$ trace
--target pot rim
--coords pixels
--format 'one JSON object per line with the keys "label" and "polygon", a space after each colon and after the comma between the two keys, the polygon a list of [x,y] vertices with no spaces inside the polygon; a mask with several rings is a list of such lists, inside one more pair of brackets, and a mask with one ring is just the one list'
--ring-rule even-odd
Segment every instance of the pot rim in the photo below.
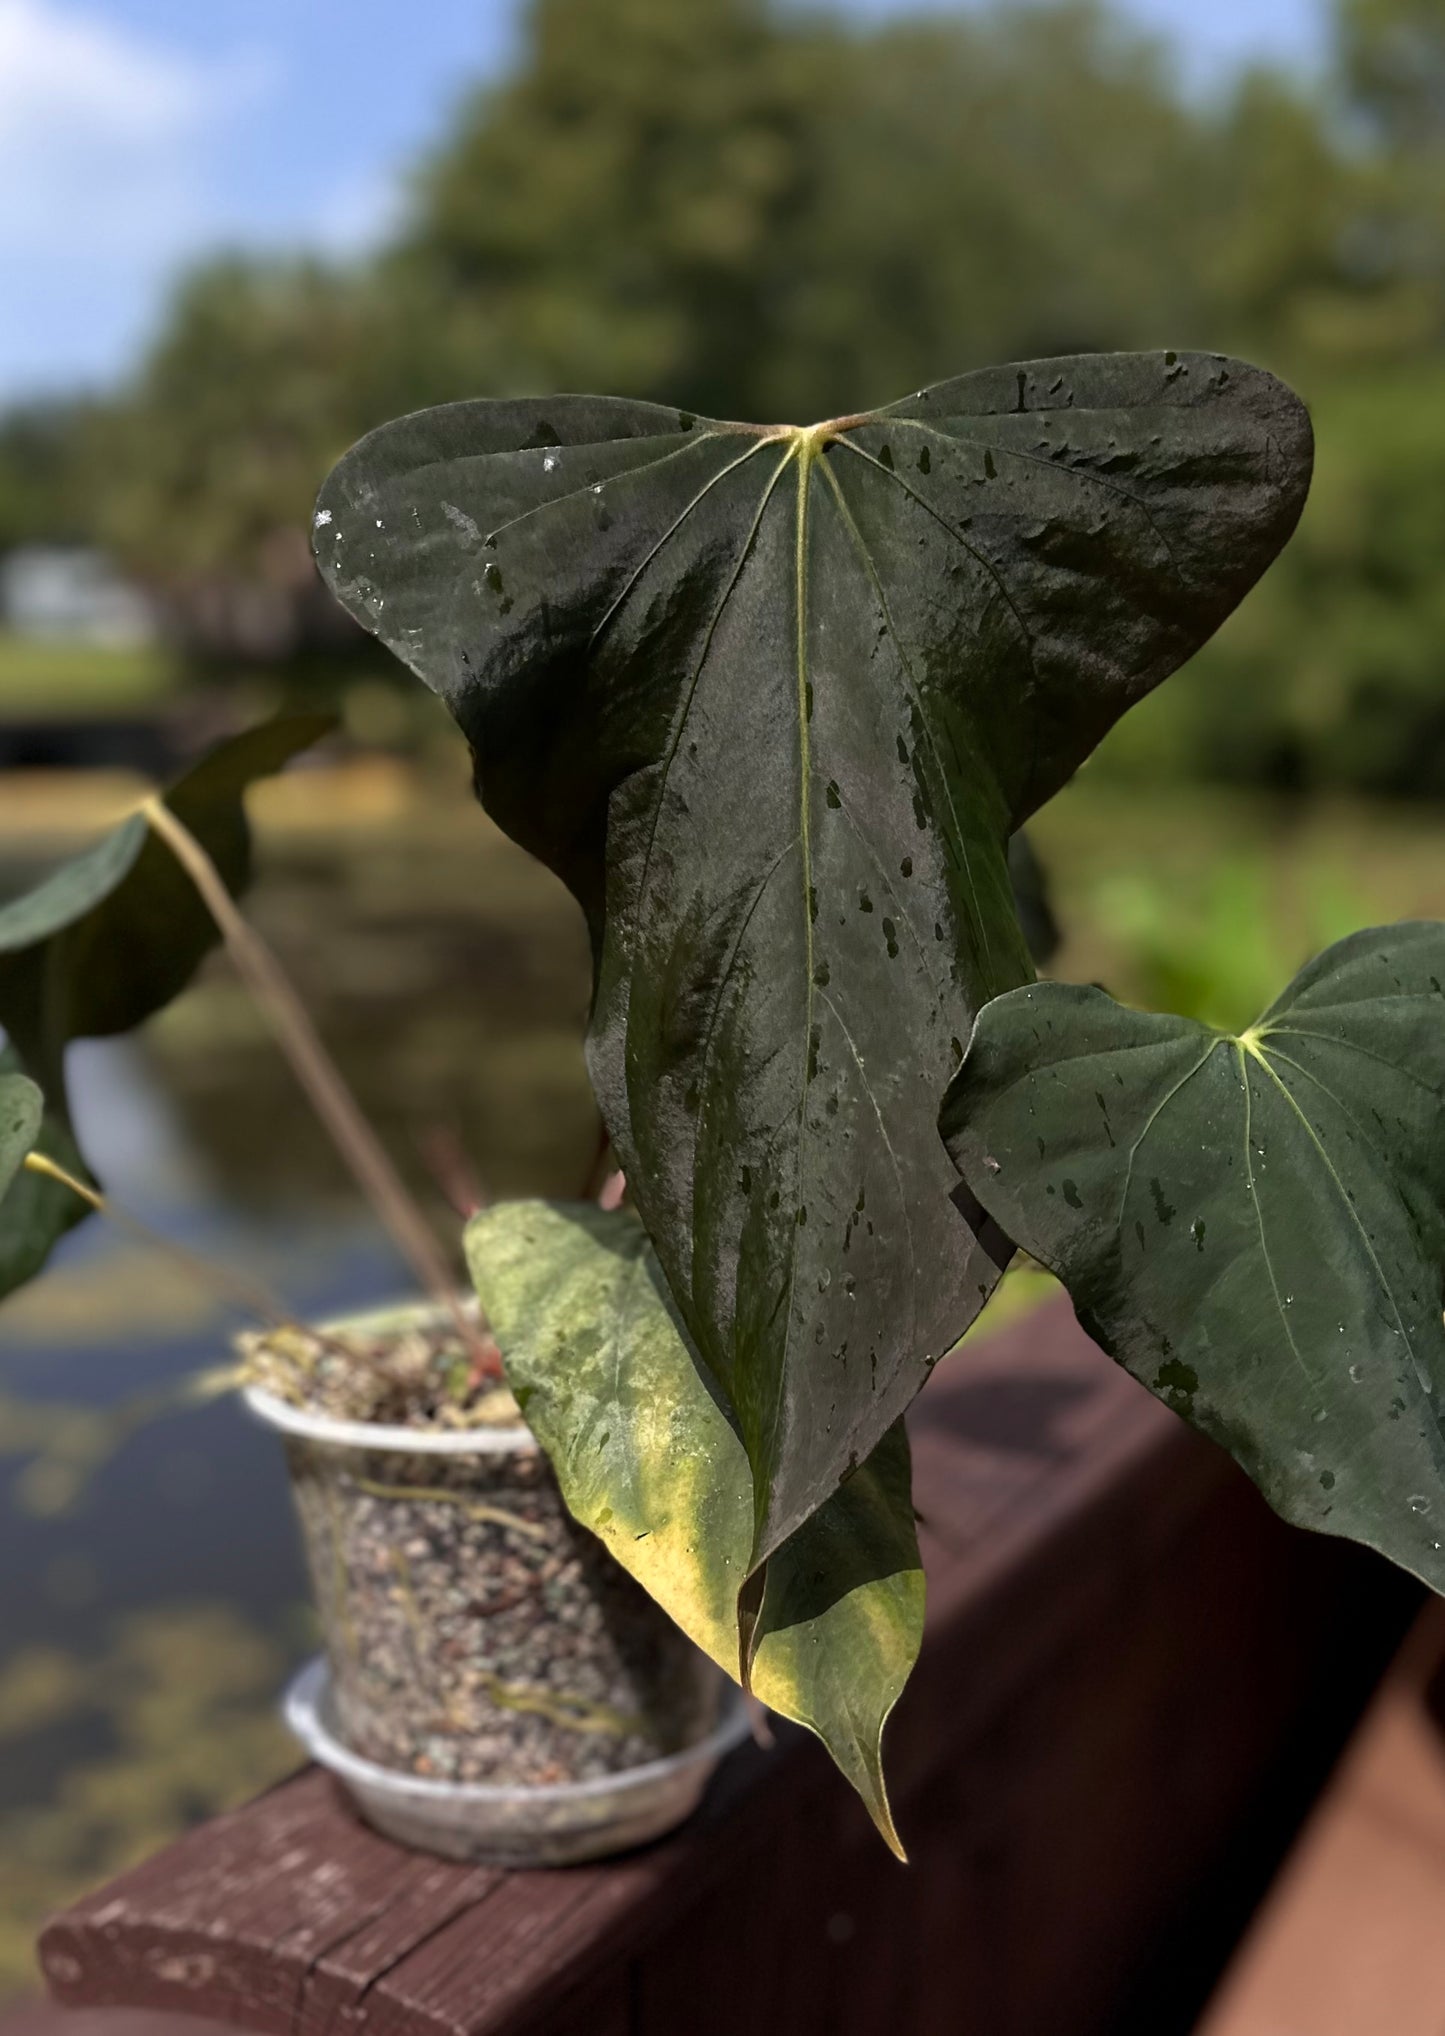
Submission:
{"label": "pot rim", "polygon": [[[408,1453],[459,1456],[500,1455],[541,1448],[525,1421],[498,1427],[466,1429],[422,1428],[341,1418],[298,1405],[255,1384],[241,1388],[241,1396],[251,1413],[264,1424],[288,1434],[340,1448],[366,1448]],[[329,1320],[323,1327],[330,1331],[445,1320],[445,1309],[429,1299],[408,1298]],[[480,1315],[475,1296],[460,1296],[461,1304],[468,1313]]]}
{"label": "pot rim", "polygon": [[330,1665],[323,1653],[308,1661],[293,1678],[283,1698],[283,1715],[288,1728],[317,1763],[356,1786],[418,1801],[503,1808],[524,1801],[558,1805],[618,1797],[670,1778],[692,1766],[715,1763],[742,1743],[750,1731],[749,1718],[743,1695],[719,1669],[716,1673],[725,1686],[719,1720],[710,1733],[675,1753],[608,1774],[574,1782],[533,1784],[468,1783],[415,1775],[376,1763],[352,1752],[338,1738],[324,1715],[330,1686]]}
{"label": "pot rim", "polygon": [[460,1429],[421,1428],[340,1418],[300,1407],[254,1384],[242,1388],[241,1397],[252,1414],[266,1425],[290,1435],[338,1448],[361,1448],[413,1455],[479,1456],[500,1455],[541,1450],[536,1437],[524,1422],[503,1427]]}

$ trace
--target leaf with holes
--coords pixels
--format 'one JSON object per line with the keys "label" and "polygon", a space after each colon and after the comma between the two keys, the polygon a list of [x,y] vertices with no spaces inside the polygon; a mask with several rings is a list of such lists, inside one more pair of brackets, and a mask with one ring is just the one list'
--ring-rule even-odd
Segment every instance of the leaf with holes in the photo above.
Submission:
{"label": "leaf with holes", "polygon": [[[703,1649],[736,1679],[741,1671],[735,1601],[752,1538],[752,1485],[742,1441],[705,1378],[675,1313],[644,1230],[632,1213],[528,1202],[496,1205],[472,1220],[466,1241],[473,1277],[519,1403],[554,1465],[567,1504]],[[751,1688],[767,1706],[813,1730],[860,1793],[888,1843],[901,1853],[884,1789],[880,1744],[883,1727],[915,1661],[921,1639],[924,1589],[911,1503],[908,1440],[900,1421],[827,1503],[771,1559],[752,1637]]]}
{"label": "leaf with holes", "polygon": [[[138,812],[28,892],[0,906],[0,1026],[10,1045],[1,1066],[33,1077],[45,1096],[47,1122],[40,1149],[82,1177],[86,1169],[72,1139],[64,1076],[65,1050],[74,1038],[110,1036],[134,1028],[180,993],[218,937],[214,923],[184,872]],[[166,802],[211,853],[233,893],[250,882],[251,850],[243,797],[252,782],[279,769],[334,725],[328,716],[299,716],[272,720],[217,746],[165,791]],[[86,1212],[73,1195],[57,1184],[29,1177],[10,1195],[0,1216],[0,1295],[38,1271],[56,1240]]]}
{"label": "leaf with holes", "polygon": [[737,1422],[754,1478],[751,1570],[786,1540],[876,1446],[994,1287],[996,1258],[959,1207],[936,1133],[937,1107],[979,1004],[1033,974],[1008,887],[1008,833],[1067,778],[1117,718],[1202,643],[1272,558],[1296,522],[1311,466],[1308,422],[1296,398],[1266,374],[1214,357],[1162,354],[1062,360],[969,375],[879,411],[801,430],[720,423],[646,404],[585,397],[460,403],[383,426],[345,457],[322,491],[314,533],[321,569],[344,604],[445,698],[473,745],[481,801],[505,830],[561,874],[587,911],[597,973],[588,1060],[604,1117],[682,1317]]}
{"label": "leaf with holes", "polygon": [[1185,1019],[1127,1011],[1098,990],[1046,983],[987,1005],[945,1107],[943,1127],[954,1159],[993,1217],[1068,1286],[1083,1326],[1154,1393],[1230,1451],[1286,1519],[1363,1542],[1445,1591],[1445,1440],[1439,1411],[1445,1380],[1442,1280],[1445,1246],[1445,926],[1409,923],[1353,935],[1314,960],[1258,1022],[1236,1038]]}

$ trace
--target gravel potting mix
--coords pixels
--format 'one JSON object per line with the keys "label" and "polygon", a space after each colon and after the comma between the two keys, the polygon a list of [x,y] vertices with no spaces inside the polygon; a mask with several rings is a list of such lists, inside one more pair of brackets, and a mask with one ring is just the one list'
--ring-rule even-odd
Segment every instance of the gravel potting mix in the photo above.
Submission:
{"label": "gravel potting mix", "polygon": [[[708,1733],[718,1716],[718,1673],[590,1533],[571,1519],[545,1457],[497,1380],[458,1376],[458,1356],[437,1331],[424,1348],[404,1348],[400,1370],[386,1362],[362,1372],[341,1352],[308,1353],[303,1397],[273,1338],[255,1340],[250,1352],[258,1382],[317,1416],[451,1431],[456,1445],[446,1453],[351,1445],[287,1434],[286,1448],[332,1672],[334,1709],[341,1736],[355,1753],[393,1769],[443,1780],[511,1785],[555,1784],[599,1777],[679,1751]],[[486,1446],[467,1451],[465,1434],[486,1430]]]}

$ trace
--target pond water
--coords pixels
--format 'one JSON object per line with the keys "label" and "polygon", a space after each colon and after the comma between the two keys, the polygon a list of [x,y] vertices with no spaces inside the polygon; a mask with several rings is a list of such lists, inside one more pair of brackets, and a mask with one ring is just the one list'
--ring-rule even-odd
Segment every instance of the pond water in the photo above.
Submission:
{"label": "pond water", "polygon": [[[314,1640],[280,1449],[230,1394],[181,1406],[188,1380],[223,1361],[241,1317],[187,1269],[122,1229],[93,1218],[63,1243],[46,1274],[0,1309],[0,1995],[29,1985],[29,1939],[43,1911],[194,1818],[253,1791],[296,1761],[273,1716],[278,1686]],[[356,773],[272,800],[262,813],[263,870],[251,914],[279,950],[364,1107],[450,1244],[461,1229],[444,1192],[578,1194],[595,1164],[598,1132],[580,1055],[588,972],[578,915],[556,884],[490,830],[471,806],[460,774],[354,782]],[[137,1040],[79,1044],[70,1056],[74,1114],[89,1161],[115,1203],[155,1231],[265,1286],[299,1316],[316,1320],[405,1294],[410,1283],[315,1127],[267,1031],[222,959],[212,960],[192,992]],[[0,815],[0,897],[22,887],[46,861],[5,829]]]}
{"label": "pond water", "polygon": [[[0,1996],[33,1985],[30,1944],[42,1914],[204,1814],[251,1793],[296,1761],[274,1716],[287,1669],[315,1643],[279,1450],[231,1398],[126,1419],[135,1397],[166,1392],[222,1359],[237,1318],[167,1259],[96,1220],[69,1238],[46,1276],[0,1308]],[[581,1058],[589,973],[580,915],[548,874],[496,835],[471,803],[460,756],[421,769],[379,764],[293,774],[256,799],[262,872],[247,909],[281,955],[378,1132],[453,1245],[460,1227],[443,1191],[577,1195],[596,1167],[598,1128]],[[77,1121],[94,1167],[115,1199],[160,1232],[266,1283],[295,1313],[317,1317],[390,1299],[408,1284],[311,1119],[266,1030],[222,959],[141,1040],[79,1046],[71,1061]],[[1445,911],[1439,816],[1410,811],[1288,813],[1173,790],[1152,804],[1080,785],[1042,815],[1036,835],[1069,939],[1058,972],[1180,1008],[1201,955],[1228,957],[1228,991],[1248,1017],[1262,986],[1239,976],[1239,897],[1208,890],[1224,844],[1258,874],[1267,994],[1322,938],[1310,899],[1349,871],[1348,923]],[[93,830],[108,797],[35,777],[0,780],[0,898],[12,894]]]}

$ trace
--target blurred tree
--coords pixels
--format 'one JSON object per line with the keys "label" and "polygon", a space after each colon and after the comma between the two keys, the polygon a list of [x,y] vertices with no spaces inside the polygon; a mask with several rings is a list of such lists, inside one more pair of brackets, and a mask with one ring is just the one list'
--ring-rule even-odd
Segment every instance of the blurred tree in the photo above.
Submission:
{"label": "blurred tree", "polygon": [[1198,272],[1213,134],[1174,89],[1160,48],[1087,0],[1004,6],[849,35],[825,13],[788,14],[750,0],[535,0],[518,74],[499,90],[478,94],[418,188],[416,218],[398,259],[460,299],[484,303],[498,330],[508,386],[605,386],[731,415],[807,417],[892,394],[928,378],[1021,352],[1175,339],[1209,321]]}
{"label": "blurred tree", "polygon": [[92,534],[94,520],[87,501],[81,450],[89,423],[86,405],[58,403],[25,405],[0,416],[0,554],[19,545],[81,542]]}
{"label": "blurred tree", "polygon": [[1415,155],[1445,151],[1445,0],[1340,0],[1337,29],[1341,67],[1353,107],[1372,126],[1376,138],[1390,149]]}
{"label": "blurred tree", "polygon": [[[1445,621],[1435,568],[1445,455],[1436,360],[1445,330],[1445,0],[1336,0],[1337,62],[1331,88],[1257,69],[1207,98],[1185,92],[1162,47],[1096,0],[1007,0],[860,29],[824,7],[776,0],[530,0],[513,72],[467,99],[413,185],[409,219],[391,248],[351,271],[308,262],[216,261],[185,281],[145,370],[97,432],[91,491],[114,549],[164,592],[188,642],[230,656],[285,658],[342,626],[318,592],[305,540],[314,488],[344,445],[388,415],[454,396],[572,386],[651,396],[726,415],[803,420],[882,399],[985,361],[1096,346],[1211,345],[1260,357],[1319,397],[1321,479],[1301,537],[1224,638],[1109,745],[1118,761],[1290,780],[1445,785],[1445,746],[1434,704]],[[0,543],[25,461],[0,438]]]}
{"label": "blurred tree", "polygon": [[1230,347],[1299,371],[1319,354],[1352,349],[1360,326],[1360,301],[1372,287],[1351,259],[1351,231],[1362,197],[1362,166],[1343,149],[1312,90],[1267,69],[1247,71],[1212,117],[1200,192],[1202,218],[1195,229],[1196,283],[1202,304],[1214,310]]}
{"label": "blurred tree", "polygon": [[810,213],[818,180],[812,140],[817,100],[833,83],[833,36],[805,25],[782,27],[760,0],[533,0],[519,70],[508,82],[476,94],[419,184],[415,223],[396,259],[398,273],[484,310],[498,337],[497,369],[505,388],[576,387],[669,397],[709,412],[746,414],[755,401],[756,365],[784,345],[802,222]]}
{"label": "blurred tree", "polygon": [[1360,287],[1345,257],[1358,173],[1311,95],[1261,71],[1216,105],[1200,106],[1181,91],[1161,46],[1092,0],[1016,0],[849,34],[825,12],[786,12],[757,0],[534,0],[517,74],[473,99],[417,188],[414,222],[395,258],[399,277],[424,277],[445,297],[483,307],[499,342],[495,363],[507,387],[605,386],[731,415],[809,417],[879,399],[974,363],[1057,350],[1173,342],[1289,351]]}
{"label": "blurred tree", "polygon": [[1100,754],[1099,769],[1143,776],[1196,776],[1316,790],[1333,786],[1445,796],[1445,577],[1439,569],[1440,535],[1445,529],[1445,362],[1435,360],[1381,374],[1324,380],[1309,389],[1319,445],[1315,483],[1298,533],[1261,584],[1192,665],[1127,717]]}
{"label": "blurred tree", "polygon": [[1092,4],[996,6],[984,12],[909,22],[850,39],[833,88],[816,100],[814,201],[792,261],[795,278],[786,343],[765,364],[778,409],[805,417],[897,395],[925,381],[995,360],[1082,348],[1199,339],[1208,323],[1195,278],[1204,136],[1172,90],[1160,50]]}
{"label": "blurred tree", "polygon": [[1339,0],[1337,19],[1338,63],[1348,116],[1369,153],[1373,173],[1369,197],[1359,220],[1359,256],[1376,274],[1390,279],[1400,300],[1398,327],[1404,340],[1438,345],[1445,336],[1445,0]]}
{"label": "blurred tree", "polygon": [[138,383],[97,425],[92,448],[103,535],[115,554],[144,577],[167,606],[179,637],[194,650],[270,661],[326,641],[350,641],[350,627],[322,591],[310,559],[308,533],[315,490],[330,465],[361,432],[398,411],[460,392],[473,379],[455,364],[471,329],[453,310],[432,318],[417,299],[402,307],[375,279],[306,261],[272,262],[228,258],[198,269],[187,278]]}

